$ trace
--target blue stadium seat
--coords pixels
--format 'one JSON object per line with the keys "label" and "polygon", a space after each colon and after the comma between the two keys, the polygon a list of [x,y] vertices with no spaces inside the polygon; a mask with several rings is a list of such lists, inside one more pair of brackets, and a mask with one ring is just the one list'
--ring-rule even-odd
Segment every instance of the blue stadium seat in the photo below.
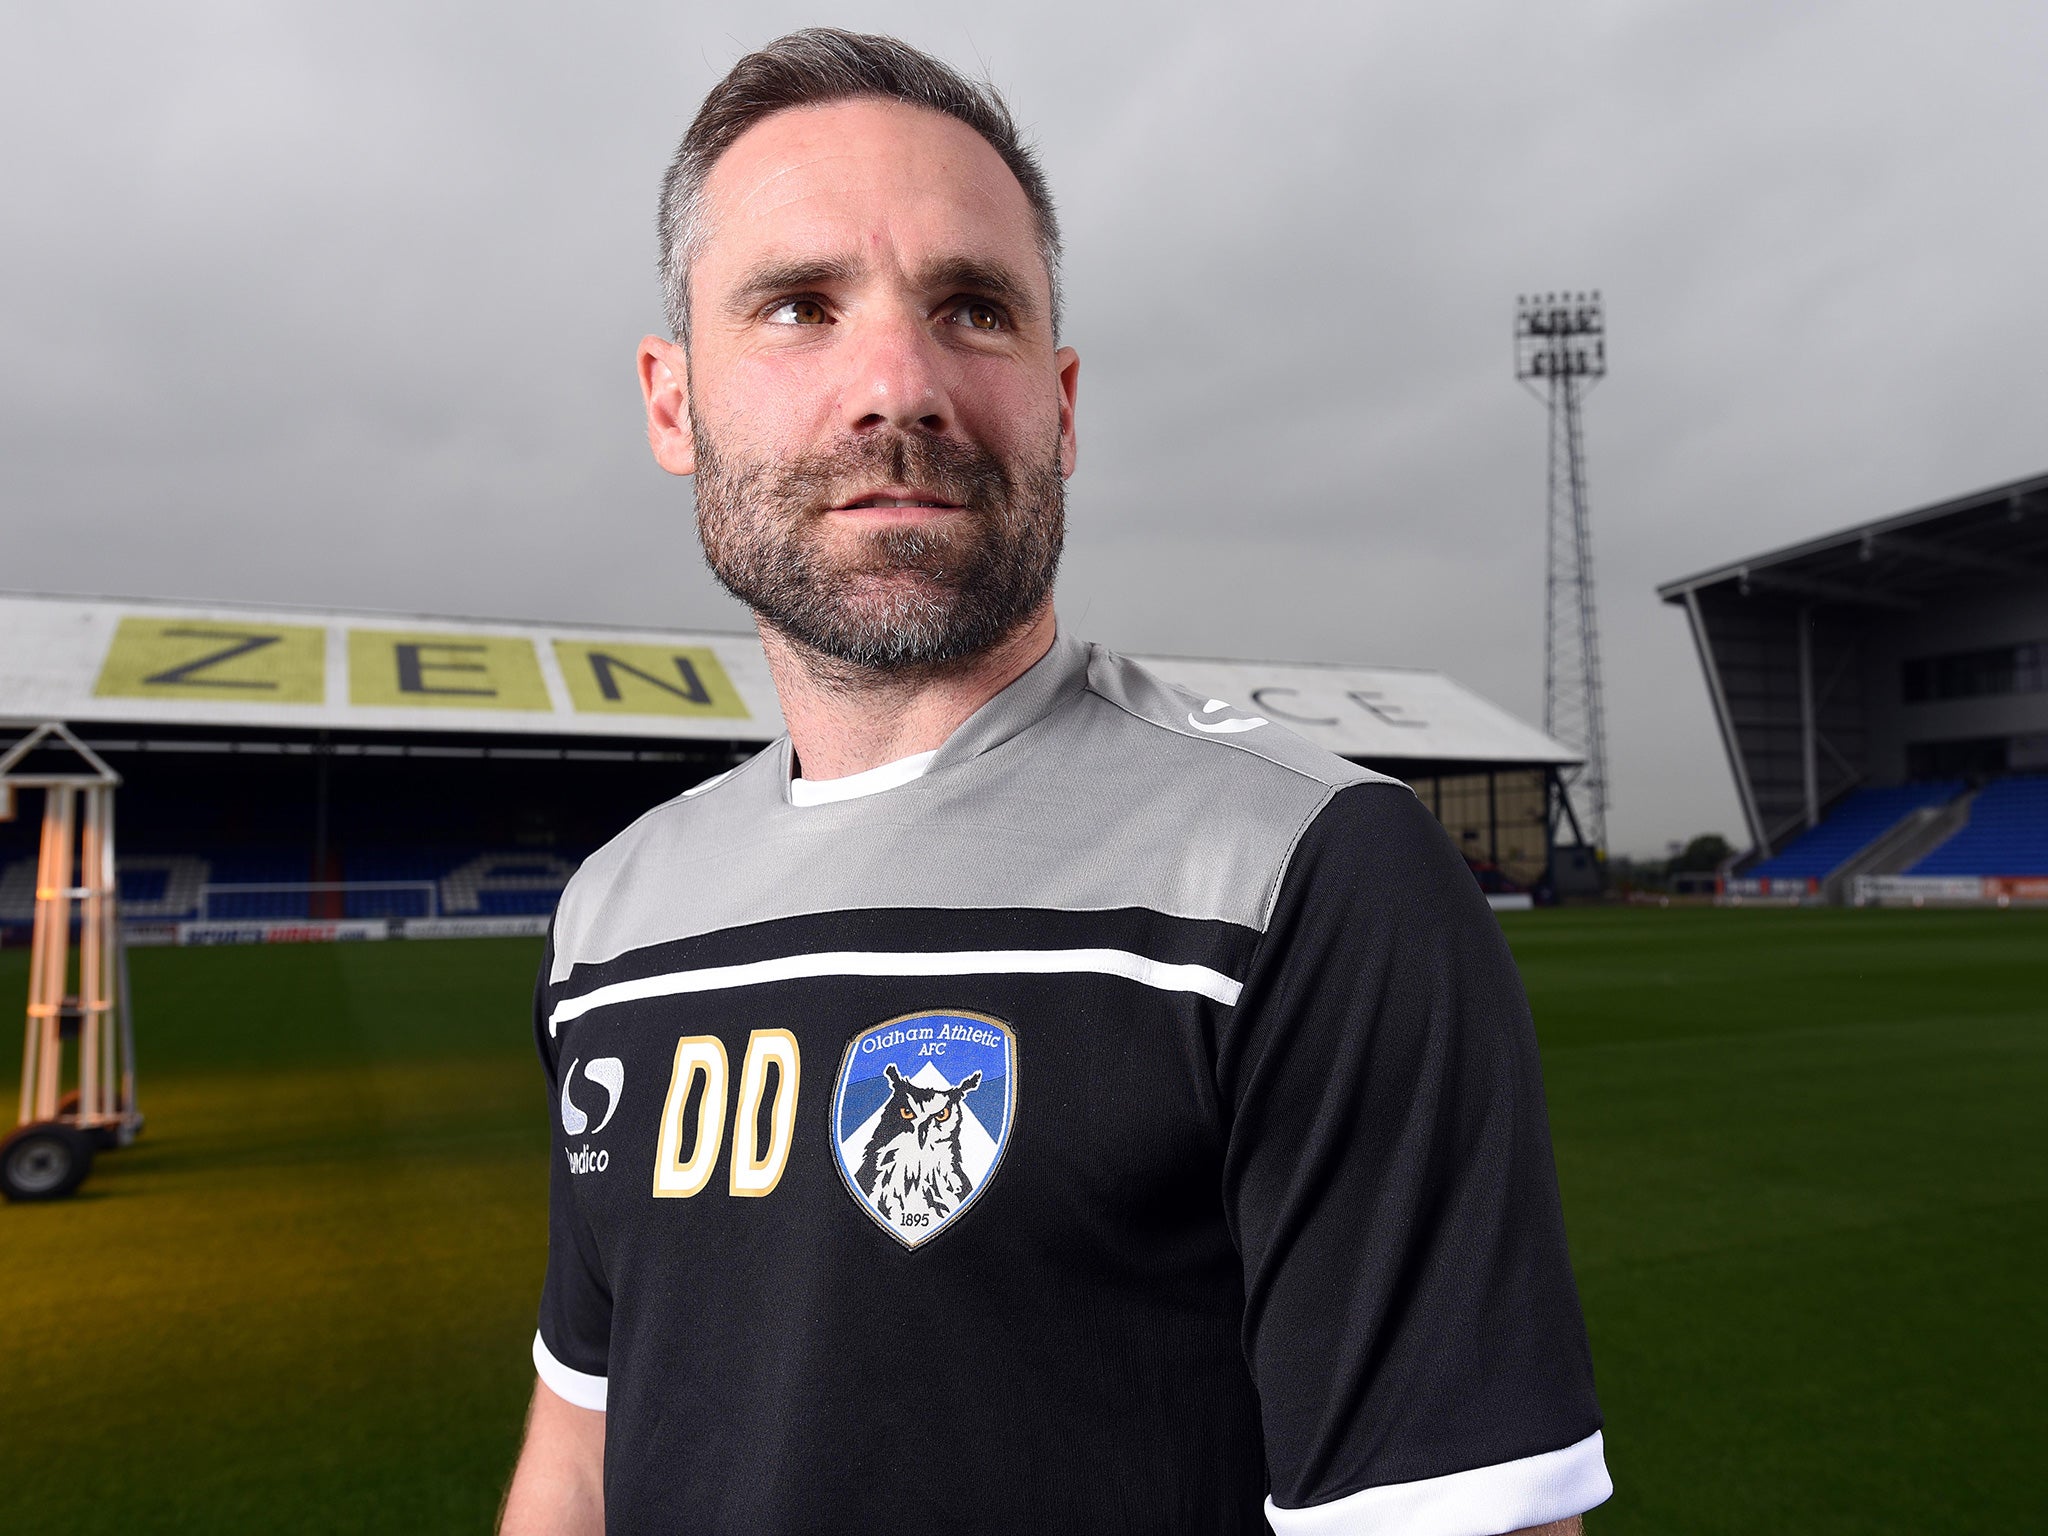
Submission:
{"label": "blue stadium seat", "polygon": [[1744,873],[1746,879],[1824,879],[1914,810],[1946,804],[1964,791],[1962,780],[1944,780],[1856,790],[1839,802],[1819,824],[1799,836],[1770,859]]}
{"label": "blue stadium seat", "polygon": [[431,882],[433,892],[417,888],[350,892],[349,916],[424,917],[430,899],[437,916],[550,915],[580,858],[556,852],[444,845],[357,849],[344,856],[345,878],[351,882]]}
{"label": "blue stadium seat", "polygon": [[[250,885],[290,885],[307,880],[307,855],[301,850],[256,848],[213,851],[204,855],[210,867],[209,880],[215,886]],[[310,915],[309,895],[302,890],[240,891],[216,892],[208,900],[204,916],[214,921],[256,921],[304,919]]]}
{"label": "blue stadium seat", "polygon": [[[311,867],[310,851],[303,848],[247,847],[165,851],[157,848],[123,853],[120,880],[128,919],[166,922],[206,918],[219,922],[297,920],[328,917],[405,919],[432,916],[550,915],[585,850],[565,853],[451,844],[345,848],[336,875],[349,887],[339,898],[305,891]],[[33,858],[0,861],[0,922],[21,926],[33,915]],[[300,888],[276,890],[226,890],[221,887],[268,885]],[[202,912],[198,893],[202,881],[214,887]]]}
{"label": "blue stadium seat", "polygon": [[1968,823],[1916,864],[1908,873],[1927,876],[2048,876],[2048,776],[2032,775],[1995,780],[1982,789],[1970,806]]}

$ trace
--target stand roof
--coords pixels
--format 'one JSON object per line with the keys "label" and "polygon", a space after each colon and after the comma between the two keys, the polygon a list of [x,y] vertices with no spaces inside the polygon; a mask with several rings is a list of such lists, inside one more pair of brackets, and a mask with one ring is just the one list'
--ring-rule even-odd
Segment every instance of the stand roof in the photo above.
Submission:
{"label": "stand roof", "polygon": [[[0,594],[0,720],[274,732],[338,732],[387,736],[580,738],[755,743],[773,740],[783,728],[764,657],[753,635],[231,604]],[[1573,751],[1439,671],[1158,656],[1139,659],[1159,674],[1197,693],[1260,712],[1347,758],[1479,768],[1572,764]]]}

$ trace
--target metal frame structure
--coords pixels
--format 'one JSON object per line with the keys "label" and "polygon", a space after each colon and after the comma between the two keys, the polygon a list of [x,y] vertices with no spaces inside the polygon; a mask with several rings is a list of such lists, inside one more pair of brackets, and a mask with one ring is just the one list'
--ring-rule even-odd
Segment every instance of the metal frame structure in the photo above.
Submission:
{"label": "metal frame structure", "polygon": [[[22,1127],[59,1121],[91,1136],[100,1146],[126,1146],[144,1123],[137,1106],[132,1012],[128,1005],[127,962],[119,924],[115,853],[114,793],[121,777],[61,723],[38,725],[0,758],[0,817],[11,815],[18,790],[41,790],[44,796],[18,1119]],[[66,1103],[64,1041],[76,1036],[75,1104]],[[78,767],[65,769],[29,766],[31,757],[68,752]],[[75,907],[79,923],[77,993],[70,991],[71,933]]]}
{"label": "metal frame structure", "polygon": [[1593,561],[1581,414],[1582,397],[1605,375],[1604,308],[1598,291],[1592,293],[1528,295],[1517,299],[1515,327],[1516,379],[1546,404],[1549,421],[1548,444],[1545,665],[1543,731],[1583,754],[1585,765],[1574,774],[1562,775],[1553,822],[1563,820],[1604,858],[1609,787]]}

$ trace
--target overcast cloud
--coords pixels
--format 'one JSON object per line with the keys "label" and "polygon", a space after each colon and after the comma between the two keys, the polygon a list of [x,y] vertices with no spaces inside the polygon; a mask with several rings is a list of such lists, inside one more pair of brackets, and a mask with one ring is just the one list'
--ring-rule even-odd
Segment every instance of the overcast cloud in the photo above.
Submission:
{"label": "overcast cloud", "polygon": [[1067,225],[1071,339],[1083,354],[1080,464],[1060,607],[1072,627],[1127,649],[1440,667],[1532,720],[1540,715],[1544,413],[1511,379],[1509,323],[1518,291],[1600,286],[1609,301],[1612,375],[1589,399],[1588,439],[1613,753],[1613,842],[1633,852],[1740,822],[1682,618],[1654,600],[1654,582],[1844,524],[2048,468],[2048,7],[2029,3],[1239,5],[637,4],[9,6],[0,25],[0,327],[0,587],[737,628],[745,619],[701,571],[684,488],[644,452],[631,351],[659,316],[650,231],[658,173],[704,89],[745,49],[807,22],[889,30],[996,79],[1040,141]]}

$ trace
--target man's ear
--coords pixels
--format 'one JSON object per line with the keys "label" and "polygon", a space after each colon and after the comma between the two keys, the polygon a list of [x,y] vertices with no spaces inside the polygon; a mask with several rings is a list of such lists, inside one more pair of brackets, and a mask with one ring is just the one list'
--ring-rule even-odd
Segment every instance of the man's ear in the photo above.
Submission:
{"label": "man's ear", "polygon": [[689,419],[688,353],[682,346],[655,335],[644,336],[638,350],[638,368],[646,408],[649,444],[656,462],[667,471],[680,477],[694,474],[696,466],[695,442]]}
{"label": "man's ear", "polygon": [[1060,442],[1059,453],[1062,477],[1071,477],[1076,467],[1078,449],[1076,415],[1080,359],[1073,347],[1060,347],[1055,355],[1060,404]]}

